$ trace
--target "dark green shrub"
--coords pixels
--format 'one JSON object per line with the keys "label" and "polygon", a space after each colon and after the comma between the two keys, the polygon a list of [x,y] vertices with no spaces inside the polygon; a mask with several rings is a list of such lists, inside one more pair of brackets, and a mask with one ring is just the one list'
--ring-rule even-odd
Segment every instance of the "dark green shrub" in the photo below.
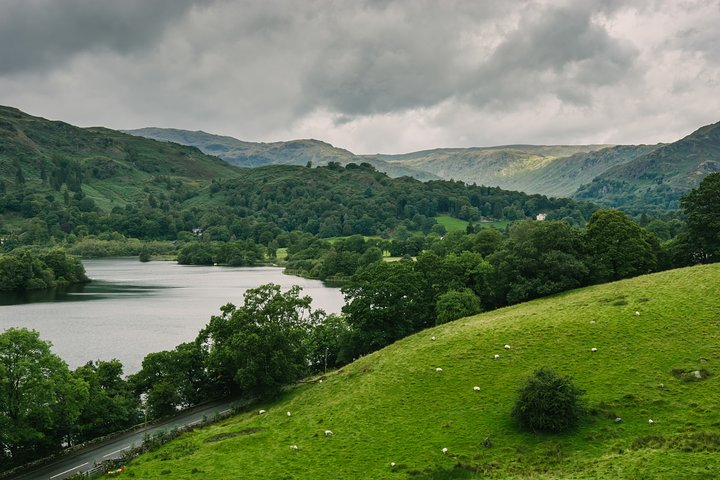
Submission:
{"label": "dark green shrub", "polygon": [[575,387],[570,376],[560,376],[551,369],[547,368],[542,368],[535,371],[528,379],[526,383],[519,391],[519,396],[511,415],[523,429],[535,432],[549,432],[554,433],[566,431],[576,426],[585,410],[581,398],[585,391]]}

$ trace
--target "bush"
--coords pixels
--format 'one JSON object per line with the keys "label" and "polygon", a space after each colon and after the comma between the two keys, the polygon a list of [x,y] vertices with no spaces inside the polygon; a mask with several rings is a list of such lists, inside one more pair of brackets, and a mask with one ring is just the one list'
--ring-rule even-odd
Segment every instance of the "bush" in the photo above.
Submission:
{"label": "bush", "polygon": [[559,376],[551,368],[542,368],[535,371],[528,379],[526,383],[519,391],[519,397],[512,411],[512,416],[523,429],[535,432],[548,432],[555,433],[567,431],[577,425],[585,410],[581,397],[585,392],[574,385],[570,376]]}

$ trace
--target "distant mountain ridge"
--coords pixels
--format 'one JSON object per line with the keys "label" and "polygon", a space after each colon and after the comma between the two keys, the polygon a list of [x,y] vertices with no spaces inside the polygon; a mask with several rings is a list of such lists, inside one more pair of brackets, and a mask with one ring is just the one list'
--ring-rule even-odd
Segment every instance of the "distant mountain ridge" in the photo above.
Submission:
{"label": "distant mountain ridge", "polygon": [[317,140],[299,140],[287,142],[255,143],[200,132],[155,128],[126,131],[131,134],[194,146],[206,153],[218,156],[235,165],[253,166],[277,163],[303,165],[309,161],[321,165],[333,161],[341,164],[366,162],[391,176],[411,176],[420,180],[451,179],[531,193],[596,202],[614,208],[622,208],[632,212],[677,209],[681,195],[697,186],[700,180],[709,173],[720,171],[720,122],[703,127],[675,143],[651,145],[517,145],[465,148],[443,148],[397,155],[359,155]]}
{"label": "distant mountain ridge", "polygon": [[[200,131],[192,131],[149,127],[135,130],[127,130],[123,133],[184,145],[193,146],[207,154],[216,156],[235,166],[254,168],[254,167],[279,164],[304,166],[309,162],[315,165],[326,165],[330,162],[337,162],[344,166],[350,163],[360,163],[366,160],[347,150],[335,147],[328,143],[313,139],[304,139],[281,142],[264,143],[243,141],[232,137],[215,135]],[[393,177],[409,176],[422,180],[440,179],[441,177],[403,165],[390,165],[382,161],[372,161],[373,166]]]}
{"label": "distant mountain ridge", "polygon": [[580,187],[573,197],[579,200],[587,200],[611,207],[620,207],[632,211],[645,211],[649,204],[659,209],[675,209],[679,207],[680,196],[698,186],[701,180],[710,173],[720,171],[720,122],[702,127],[689,135],[673,143],[660,146],[627,162],[615,166],[600,174],[589,183]]}

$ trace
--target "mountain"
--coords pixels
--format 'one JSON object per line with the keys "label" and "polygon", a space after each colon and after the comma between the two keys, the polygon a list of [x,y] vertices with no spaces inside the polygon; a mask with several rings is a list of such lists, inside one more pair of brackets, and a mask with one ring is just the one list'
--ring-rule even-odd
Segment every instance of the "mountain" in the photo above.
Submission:
{"label": "mountain", "polygon": [[[720,284],[720,263],[665,272],[577,290],[452,322],[408,337],[340,369],[292,388],[278,399],[257,404],[213,426],[188,433],[158,449],[132,460],[123,474],[137,478],[236,478],[276,478],[469,479],[473,478],[688,479],[714,478],[720,469],[720,388],[718,339],[720,296],[711,294],[711,286]],[[570,377],[585,394],[589,414],[577,429],[563,434],[537,434],[520,431],[509,417],[520,387],[534,370],[544,366]]]}
{"label": "mountain", "polygon": [[474,183],[530,193],[552,194],[536,186],[532,180],[534,175],[560,158],[581,153],[587,153],[608,147],[608,145],[548,146],[524,145],[512,145],[508,146],[438,149],[398,155],[377,155],[364,157],[384,161],[391,164],[400,164],[432,173],[444,179],[454,179],[469,183]]}
{"label": "mountain", "polygon": [[627,162],[613,167],[598,176],[591,182],[580,187],[573,197],[577,199],[590,201],[611,207],[619,207],[632,212],[647,210],[649,206],[655,209],[679,209],[679,199],[683,194],[696,187],[707,174],[720,171],[720,122],[701,128],[687,136],[673,143],[661,146]]}
{"label": "mountain", "polygon": [[[342,165],[367,161],[347,150],[335,147],[322,141],[311,139],[266,143],[245,142],[232,137],[215,135],[200,131],[193,131],[151,127],[133,130],[126,130],[125,133],[167,142],[171,142],[195,147],[207,154],[219,157],[231,164],[242,167],[253,167],[279,164],[304,166],[309,163],[316,166],[326,165],[330,162],[336,162]],[[392,177],[409,176],[422,180],[441,179],[438,176],[400,164],[392,164],[379,160],[369,162],[376,168]]]}
{"label": "mountain", "polygon": [[[165,182],[179,182],[189,189],[196,188],[214,178],[235,178],[240,170],[213,156],[203,154],[196,148],[154,141],[104,128],[79,128],[66,123],[32,116],[12,107],[0,106],[0,191],[17,191],[25,195],[59,192],[64,188],[92,199],[100,209],[109,210],[116,206],[123,206],[133,199],[144,198],[148,191],[165,190],[158,183],[159,177]],[[30,203],[31,198],[26,198],[24,203]]]}

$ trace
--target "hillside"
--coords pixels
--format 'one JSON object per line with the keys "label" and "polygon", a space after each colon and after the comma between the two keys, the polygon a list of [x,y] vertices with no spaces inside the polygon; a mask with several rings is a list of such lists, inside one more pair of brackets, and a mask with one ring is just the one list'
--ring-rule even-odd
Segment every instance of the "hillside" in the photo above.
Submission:
{"label": "hillside", "polygon": [[510,146],[438,149],[399,155],[377,155],[364,157],[398,165],[402,165],[429,172],[445,179],[454,179],[466,182],[499,187],[505,189],[523,191],[527,193],[539,193],[547,195],[556,195],[552,186],[538,185],[534,180],[535,176],[559,159],[573,155],[590,153],[611,146],[603,145],[552,146],[520,145],[510,145]]}
{"label": "hillside", "polygon": [[[311,139],[266,143],[245,142],[232,137],[215,135],[200,131],[193,131],[150,127],[140,129],[124,131],[129,134],[167,142],[171,142],[195,147],[207,154],[219,157],[231,164],[242,167],[255,167],[279,164],[305,166],[309,162],[315,166],[326,165],[330,162],[337,162],[344,166],[350,163],[360,163],[366,160],[347,150],[335,147],[322,141]],[[385,162],[381,160],[371,160],[370,163],[380,171],[392,177],[409,176],[422,180],[441,179],[438,176],[403,165]]]}
{"label": "hillside", "polygon": [[[713,478],[720,469],[720,388],[718,376],[720,360],[720,298],[712,292],[720,282],[720,264],[676,270],[578,290],[460,320],[416,334],[311,383],[299,385],[274,402],[256,405],[250,410],[214,426],[185,435],[156,451],[133,460],[125,474],[137,478],[316,478],[431,479],[470,478],[596,478],[690,479]],[[538,435],[519,432],[508,417],[518,390],[529,374],[543,365],[574,378],[575,384],[585,390],[590,414],[577,431],[560,435]],[[493,445],[482,446],[488,436]]]}
{"label": "hillside", "polygon": [[623,164],[614,167],[601,174],[590,183],[580,187],[573,197],[580,200],[586,200],[613,207],[621,207],[630,211],[638,211],[647,209],[648,205],[663,209],[679,209],[679,199],[685,193],[699,185],[700,180],[710,173],[720,171],[720,122],[701,128],[678,141],[658,148]]}
{"label": "hillside", "polygon": [[157,185],[156,179],[161,176],[169,182],[179,182],[189,189],[199,187],[214,178],[232,178],[238,174],[238,170],[212,156],[206,155],[194,148],[154,141],[103,128],[79,128],[65,123],[32,116],[11,107],[0,106],[0,177],[2,192],[22,190],[23,194],[52,194],[65,188],[76,193],[81,191],[101,209],[109,210],[114,206],[125,206],[129,201],[146,196],[145,188],[158,192],[164,190]]}

